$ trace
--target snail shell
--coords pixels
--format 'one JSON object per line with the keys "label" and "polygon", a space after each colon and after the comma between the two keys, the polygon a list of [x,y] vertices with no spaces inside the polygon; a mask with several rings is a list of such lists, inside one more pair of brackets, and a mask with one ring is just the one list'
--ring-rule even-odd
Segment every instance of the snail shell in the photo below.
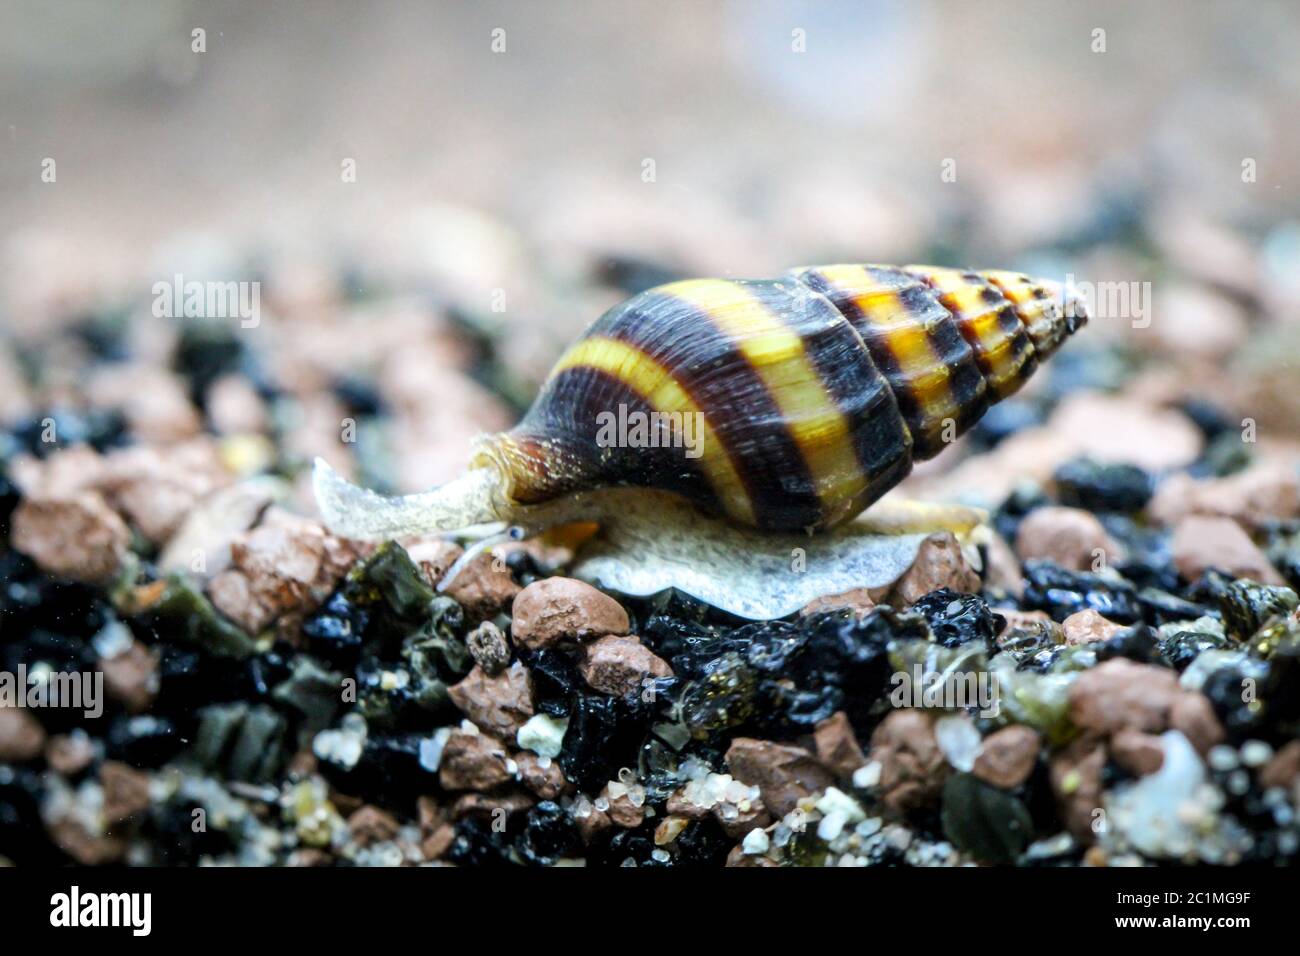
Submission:
{"label": "snail shell", "polygon": [[[990,404],[1013,394],[1077,324],[1078,311],[1061,307],[1050,286],[1010,272],[978,273],[928,267],[838,265],[801,269],[773,280],[692,280],[661,286],[633,297],[605,314],[562,356],[536,402],[516,430],[482,440],[474,464],[495,467],[506,477],[508,498],[528,505],[600,485],[630,484],[676,491],[706,510],[765,531],[830,528],[856,515],[905,477],[915,460],[927,460],[978,420]],[[704,426],[699,458],[689,459],[683,442],[657,447],[601,447],[596,439],[602,414],[621,407],[636,412],[699,417]]]}
{"label": "snail shell", "polygon": [[[387,500],[350,485],[318,466],[316,491],[328,525],[352,537],[372,537],[513,521],[520,515],[598,487],[634,486],[678,493],[704,511],[765,533],[834,528],[855,517],[908,474],[914,461],[929,459],[977,421],[990,405],[1016,392],[1040,363],[1086,320],[1080,303],[1053,283],[1012,272],[848,264],[802,268],[769,280],[702,279],[671,283],[636,295],[604,314],[563,354],[523,421],[511,431],[480,439],[467,476],[432,492]],[[614,415],[622,422],[649,422],[656,426],[635,441],[601,441]],[[686,441],[672,429],[698,429],[698,443]]]}

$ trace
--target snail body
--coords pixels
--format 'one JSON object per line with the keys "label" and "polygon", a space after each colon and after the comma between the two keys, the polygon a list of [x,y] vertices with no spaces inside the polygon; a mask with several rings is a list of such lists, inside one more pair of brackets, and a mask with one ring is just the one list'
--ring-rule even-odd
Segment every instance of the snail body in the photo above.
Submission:
{"label": "snail body", "polygon": [[[1080,306],[1052,283],[1005,271],[974,272],[923,266],[834,265],[796,269],[774,280],[701,279],[672,283],[637,294],[604,314],[562,355],[533,405],[516,428],[480,439],[466,476],[431,492],[386,499],[349,484],[318,461],[315,481],[318,500],[329,527],[349,537],[371,538],[503,523],[537,527],[579,518],[594,489],[629,486],[673,493],[734,526],[774,534],[831,530],[853,519],[908,474],[914,461],[927,460],[979,420],[989,406],[1016,392],[1044,359],[1086,320]],[[601,440],[612,416],[650,426]],[[687,425],[695,430],[693,442],[658,440]]]}

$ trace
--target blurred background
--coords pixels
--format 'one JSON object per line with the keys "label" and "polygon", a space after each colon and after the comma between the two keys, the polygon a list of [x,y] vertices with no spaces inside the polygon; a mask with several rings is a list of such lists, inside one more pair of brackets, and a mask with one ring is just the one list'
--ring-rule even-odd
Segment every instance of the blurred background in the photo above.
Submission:
{"label": "blurred background", "polygon": [[[422,488],[460,472],[471,435],[515,418],[566,341],[627,293],[679,275],[764,276],[798,264],[833,261],[938,262],[1134,284],[1149,291],[1150,327],[1103,314],[1044,379],[974,438],[979,449],[1049,421],[1061,396],[1082,389],[1159,410],[1210,397],[1225,421],[1257,416],[1266,446],[1288,455],[1300,430],[1300,399],[1291,387],[1300,321],[1300,8],[1289,2],[954,3],[892,0],[397,3],[6,0],[0,15],[0,417],[13,422],[48,409],[116,408],[133,437],[160,444],[207,434],[268,437],[226,452],[235,470],[293,466],[322,451],[377,485]],[[254,328],[220,317],[188,322],[152,316],[153,285],[182,273],[188,281],[259,281],[262,321]],[[1155,427],[1116,439],[1103,403],[1068,421],[1081,436],[1066,452],[1126,456],[1122,446],[1173,445],[1138,462],[1156,469],[1187,464],[1189,439]],[[1023,448],[995,474],[979,472],[989,498],[1029,465]],[[349,449],[338,424],[349,416],[373,422]],[[970,471],[937,491],[970,494]]]}

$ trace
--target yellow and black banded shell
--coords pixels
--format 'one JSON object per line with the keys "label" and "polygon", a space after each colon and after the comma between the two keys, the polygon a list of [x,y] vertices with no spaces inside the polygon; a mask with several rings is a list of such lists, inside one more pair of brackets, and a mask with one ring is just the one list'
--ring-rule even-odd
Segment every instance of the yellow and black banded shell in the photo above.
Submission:
{"label": "yellow and black banded shell", "polygon": [[[766,531],[830,528],[855,516],[905,477],[915,460],[929,459],[981,417],[989,405],[1012,394],[1085,318],[1078,301],[1066,301],[1055,284],[1006,271],[974,272],[925,266],[833,265],[797,269],[775,280],[683,280],[646,291],[609,310],[562,356],[531,409],[517,428],[482,440],[474,464],[500,471],[509,500],[530,505],[602,485],[632,485],[677,491],[708,511]],[[635,413],[689,416],[701,426],[700,454],[692,458],[682,443],[625,446],[596,441],[602,423],[619,410],[631,421]]]}

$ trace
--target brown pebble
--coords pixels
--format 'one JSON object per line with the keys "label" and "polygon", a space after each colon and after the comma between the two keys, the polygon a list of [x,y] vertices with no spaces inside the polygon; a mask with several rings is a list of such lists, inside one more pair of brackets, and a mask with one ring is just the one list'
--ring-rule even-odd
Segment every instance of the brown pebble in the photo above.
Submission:
{"label": "brown pebble", "polygon": [[706,818],[712,811],[713,807],[701,805],[690,800],[686,796],[685,788],[681,787],[670,794],[665,806],[665,811],[671,815],[685,816],[697,820]]}
{"label": "brown pebble", "polygon": [[468,817],[474,817],[496,825],[531,808],[536,802],[532,795],[518,788],[492,794],[476,793],[468,793],[458,797],[452,807],[451,813],[452,819],[458,822]]}
{"label": "brown pebble", "polygon": [[90,445],[77,444],[40,458],[24,453],[17,454],[10,461],[8,470],[11,478],[26,497],[64,497],[81,491],[96,490],[105,473],[105,458]]}
{"label": "brown pebble", "polygon": [[1076,645],[1102,641],[1125,629],[1123,626],[1110,621],[1094,610],[1088,609],[1067,616],[1061,625],[1066,645]]}
{"label": "brown pebble", "polygon": [[346,820],[353,841],[361,847],[367,847],[377,843],[389,841],[395,838],[400,828],[398,820],[391,814],[373,805],[366,804],[354,811]]}
{"label": "brown pebble", "polygon": [[1177,673],[1170,669],[1140,664],[1124,658],[1114,658],[1078,675],[1068,694],[1071,719],[1080,729],[1107,737],[1123,729],[1133,729],[1148,733],[1159,733],[1167,729],[1170,710],[1175,699],[1183,693],[1178,684]]}
{"label": "brown pebble", "polygon": [[95,407],[120,409],[132,433],[144,446],[172,444],[199,435],[203,426],[202,417],[189,399],[188,387],[178,375],[163,366],[134,361],[101,364],[94,366],[83,387],[90,402]]}
{"label": "brown pebble", "polygon": [[1261,788],[1266,789],[1275,787],[1290,788],[1300,777],[1300,740],[1291,740],[1278,750],[1258,772],[1258,778]]}
{"label": "brown pebble", "polygon": [[561,795],[573,789],[564,776],[558,762],[552,759],[546,767],[541,766],[541,758],[530,751],[520,751],[515,756],[521,783],[541,800],[554,800]]}
{"label": "brown pebble", "polygon": [[1097,571],[1114,565],[1123,558],[1123,549],[1108,533],[1095,516],[1084,510],[1066,507],[1043,507],[1034,509],[1020,522],[1014,549],[1022,562],[1037,559],[1049,560],[1064,568],[1077,571]]}
{"label": "brown pebble", "polygon": [[817,597],[804,606],[799,613],[802,618],[815,614],[848,609],[857,617],[862,619],[876,606],[867,588],[855,588],[845,592]]}
{"label": "brown pebble", "polygon": [[878,787],[884,807],[894,815],[902,815],[913,809],[936,804],[951,768],[936,739],[933,716],[921,710],[903,709],[892,711],[876,728],[871,738],[868,760],[882,765]]}
{"label": "brown pebble", "polygon": [[1274,463],[1264,463],[1230,476],[1213,479],[1197,479],[1185,474],[1172,475],[1160,484],[1147,509],[1152,518],[1168,526],[1176,526],[1188,513],[1231,518],[1247,529],[1257,530],[1268,520],[1282,521],[1300,516],[1300,484],[1294,469]]}
{"label": "brown pebble", "polygon": [[648,680],[673,676],[669,664],[646,648],[636,636],[607,635],[585,646],[585,655],[579,665],[579,670],[584,679],[595,690],[617,697],[641,694]]}
{"label": "brown pebble", "polygon": [[1083,844],[1090,845],[1096,840],[1093,826],[1102,798],[1102,774],[1106,760],[1106,750],[1094,739],[1085,737],[1074,741],[1049,761],[1049,778],[1066,828]]}
{"label": "brown pebble", "polygon": [[[1009,627],[1000,632],[995,643],[997,648],[1003,650],[1015,647],[1024,648],[1034,646],[1044,647],[1064,644],[1065,640],[1061,624],[1049,618],[1044,619],[1026,619],[1023,623]],[[996,613],[1000,614],[1007,613],[999,608]]]}
{"label": "brown pebble", "polygon": [[1108,395],[1093,391],[1078,391],[1064,398],[1052,413],[1047,425],[1048,432],[1064,440],[1068,457],[1088,456],[1102,463],[1132,463],[1152,473],[1172,470],[1191,464],[1199,455],[1204,444],[1203,435],[1186,415],[1174,409],[1145,407],[1124,396]]}
{"label": "brown pebble", "polygon": [[1285,583],[1271,563],[1237,522],[1228,518],[1192,514],[1180,519],[1175,528],[1172,547],[1174,563],[1178,571],[1186,580],[1195,581],[1208,569],[1217,568],[1235,577],[1246,577],[1264,584],[1281,585]]}
{"label": "brown pebble", "polygon": [[316,523],[285,514],[269,513],[261,525],[237,537],[231,545],[232,566],[214,577],[208,584],[208,593],[215,607],[249,633],[256,635],[283,616],[299,618],[316,609],[332,592],[339,581],[361,553],[356,544],[335,536]]}
{"label": "brown pebble", "polygon": [[1158,771],[1163,764],[1164,752],[1160,737],[1135,730],[1128,729],[1117,732],[1110,740],[1109,747],[1111,756],[1119,766],[1135,776],[1144,776]]}
{"label": "brown pebble", "polygon": [[494,676],[499,673],[509,664],[511,653],[510,644],[505,634],[491,621],[484,621],[466,636],[466,643],[471,655],[487,675]]}
{"label": "brown pebble", "polygon": [[56,576],[92,584],[108,584],[120,572],[129,550],[131,534],[122,518],[96,492],[84,491],[61,497],[24,498],[11,516],[11,543],[14,549],[28,555],[42,569]]}
{"label": "brown pebble", "polygon": [[316,773],[318,769],[319,761],[308,745],[299,748],[290,758],[286,767],[286,772],[291,780],[301,780]]}
{"label": "brown pebble", "polygon": [[428,836],[440,825],[446,822],[447,816],[445,809],[434,797],[427,795],[421,795],[416,799],[417,821],[422,836]]}
{"label": "brown pebble", "polygon": [[[1157,361],[1150,364],[1181,370],[1192,364],[1221,363],[1223,358],[1234,354],[1250,334],[1250,321],[1241,302],[1212,290],[1210,284],[1203,285],[1176,280],[1155,287],[1151,308],[1152,314],[1158,316],[1177,316],[1176,321],[1155,321],[1147,333],[1137,337]],[[1181,263],[1173,266],[1172,273],[1182,272]],[[1202,382],[1184,382],[1194,388]],[[1205,388],[1202,394],[1218,395]]]}
{"label": "brown pebble", "polygon": [[764,855],[753,855],[744,853],[742,844],[737,844],[729,853],[725,865],[726,867],[745,868],[778,868],[780,864]]}
{"label": "brown pebble", "polygon": [[984,576],[984,586],[991,589],[998,588],[1002,589],[1017,599],[1022,597],[1025,583],[1020,563],[1009,543],[999,534],[991,532],[987,543]]}
{"label": "brown pebble", "polygon": [[1036,763],[1041,743],[1041,736],[1031,728],[1021,725],[1012,725],[994,732],[984,739],[972,770],[975,776],[994,786],[1008,790],[1018,787],[1027,780]]}
{"label": "brown pebble", "polygon": [[417,798],[416,804],[418,824],[421,838],[420,851],[426,861],[436,860],[443,856],[455,840],[456,834],[455,828],[449,821],[445,809],[432,797],[424,795]]}
{"label": "brown pebble", "polygon": [[448,822],[440,825],[427,836],[422,838],[420,846],[421,854],[426,861],[432,861],[440,859],[450,848],[456,838],[456,831],[454,826]]}
{"label": "brown pebble", "polygon": [[1182,732],[1197,751],[1203,756],[1214,746],[1226,740],[1226,732],[1217,717],[1209,699],[1200,693],[1189,691],[1185,691],[1172,705],[1169,722],[1170,728]]}
{"label": "brown pebble", "polygon": [[1141,664],[1122,658],[1114,658],[1080,674],[1070,689],[1068,696],[1071,720],[1078,728],[1094,736],[1111,736],[1123,730],[1133,730],[1156,735],[1170,728],[1181,731],[1202,755],[1226,736],[1209,702],[1203,695],[1179,687],[1177,673],[1165,668]]}
{"label": "brown pebble", "polygon": [[153,650],[138,641],[132,640],[129,646],[122,652],[112,657],[99,659],[98,666],[104,675],[104,685],[108,696],[121,703],[129,713],[138,714],[148,709],[159,689],[158,660]]}
{"label": "brown pebble", "polygon": [[513,603],[511,633],[515,641],[531,649],[543,648],[561,640],[586,640],[607,635],[625,635],[629,628],[629,619],[623,608],[614,600],[586,583],[571,578],[546,578],[532,583],[518,594]]}
{"label": "brown pebble", "polygon": [[494,617],[506,610],[521,592],[520,586],[514,579],[507,565],[489,551],[484,551],[473,558],[457,572],[454,579],[444,584],[445,592],[462,606],[471,622],[480,621]]}
{"label": "brown pebble", "polygon": [[85,866],[99,866],[120,861],[125,856],[128,845],[127,840],[117,835],[96,835],[89,832],[83,822],[71,814],[46,823],[46,830],[53,843],[77,862]]}
{"label": "brown pebble", "polygon": [[519,729],[534,713],[530,672],[517,660],[512,666],[493,677],[488,677],[477,664],[463,680],[449,688],[448,693],[456,707],[482,730],[504,740],[513,740]]}
{"label": "brown pebble", "polygon": [[1082,859],[1082,865],[1086,867],[1095,868],[1106,868],[1109,864],[1109,856],[1105,850],[1099,845],[1094,845],[1089,847],[1085,852]]}
{"label": "brown pebble", "polygon": [[624,792],[615,797],[611,797],[608,783],[600,794],[608,803],[608,808],[604,811],[614,825],[626,829],[631,829],[640,825],[645,817],[645,807],[643,802],[640,806],[633,803],[629,794]]}
{"label": "brown pebble", "polygon": [[329,793],[329,800],[342,816],[349,816],[365,805],[363,799],[357,796],[344,793],[332,787]]}
{"label": "brown pebble", "polygon": [[121,762],[108,760],[100,766],[100,782],[103,789],[103,812],[106,823],[112,826],[123,823],[132,818],[143,815],[150,805],[150,776]]}
{"label": "brown pebble", "polygon": [[910,606],[925,595],[935,590],[946,588],[959,593],[977,593],[982,585],[979,576],[969,565],[955,536],[949,531],[933,533],[922,541],[913,564],[896,582],[889,594],[889,603],[895,606]]}
{"label": "brown pebble", "polygon": [[448,570],[464,553],[463,548],[453,542],[438,538],[420,539],[407,543],[406,548],[409,557],[419,567],[427,582],[433,587],[437,587]]}
{"label": "brown pebble", "polygon": [[208,438],[199,439],[165,447],[153,446],[135,446],[116,450],[105,457],[104,472],[98,485],[108,500],[151,544],[163,545],[175,534],[196,506],[214,492],[231,482],[233,477],[222,464],[217,444]]}
{"label": "brown pebble", "polygon": [[240,536],[256,525],[261,516],[272,503],[287,496],[287,485],[279,479],[263,475],[247,479],[216,491],[203,498],[188,512],[159,555],[158,564],[162,571],[180,571],[205,581],[229,567],[233,543]]}
{"label": "brown pebble", "polygon": [[214,430],[219,434],[225,435],[263,432],[267,426],[267,411],[262,398],[249,378],[236,374],[228,374],[215,379],[207,389],[205,409]]}
{"label": "brown pebble", "polygon": [[815,748],[818,759],[840,779],[850,779],[854,772],[867,762],[846,714],[842,710],[815,724],[814,731]]}
{"label": "brown pebble", "polygon": [[822,791],[834,783],[834,777],[811,753],[801,747],[739,736],[732,741],[725,758],[732,775],[742,782],[760,788],[764,804],[774,817],[782,817],[794,809],[800,799]]}
{"label": "brown pebble", "polygon": [[588,813],[581,815],[574,813],[575,824],[580,837],[585,845],[590,843],[613,826],[608,814],[591,806]]}
{"label": "brown pebble", "polygon": [[327,867],[333,865],[334,857],[328,851],[315,847],[300,847],[292,852],[286,860],[286,866],[293,868],[306,868]]}
{"label": "brown pebble", "polygon": [[11,706],[0,706],[0,762],[24,762],[40,755],[45,745],[46,734],[42,724],[25,709]]}
{"label": "brown pebble", "polygon": [[711,812],[714,818],[728,836],[733,839],[741,839],[754,828],[765,828],[772,823],[772,817],[763,803],[759,801],[754,803],[747,809],[735,808],[735,817],[729,817],[729,804],[718,804],[713,807]]}
{"label": "brown pebble", "polygon": [[53,771],[65,777],[72,777],[84,771],[94,760],[96,752],[95,746],[90,737],[84,733],[74,732],[69,734],[52,736],[47,743],[45,749],[45,760]]}
{"label": "brown pebble", "polygon": [[473,734],[455,730],[445,742],[439,767],[439,781],[443,789],[451,791],[478,791],[489,790],[512,780],[514,776],[507,767],[505,750],[500,742],[484,734]]}
{"label": "brown pebble", "polygon": [[673,844],[691,822],[687,819],[670,815],[662,819],[656,826],[654,831],[653,840],[656,846],[667,846]]}

